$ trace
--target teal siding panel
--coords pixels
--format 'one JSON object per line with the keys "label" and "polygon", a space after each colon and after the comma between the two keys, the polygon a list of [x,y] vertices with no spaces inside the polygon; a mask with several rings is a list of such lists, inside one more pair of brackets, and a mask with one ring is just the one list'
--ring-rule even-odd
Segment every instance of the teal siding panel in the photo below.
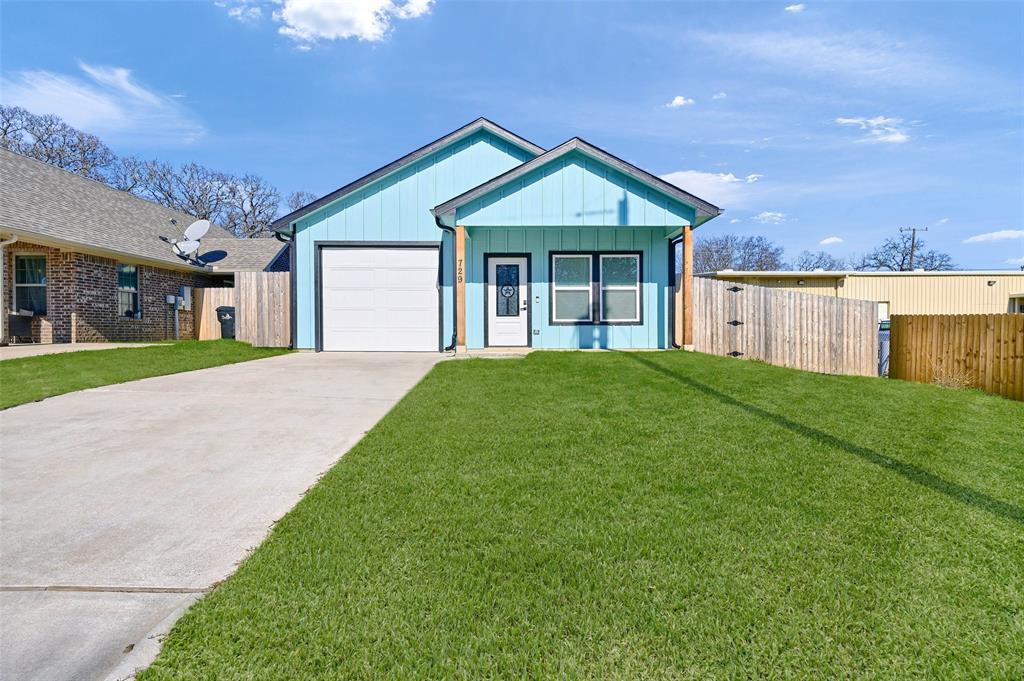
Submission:
{"label": "teal siding panel", "polygon": [[[315,321],[314,242],[328,240],[371,241],[440,241],[444,233],[437,228],[429,209],[532,158],[531,154],[484,131],[480,131],[360,190],[357,195],[344,197],[305,217],[296,224],[296,347],[311,348],[315,346]],[[444,337],[449,338],[453,326],[453,276],[443,269],[442,280],[444,307]],[[452,243],[443,244],[447,254],[442,261],[446,269],[451,261]]]}
{"label": "teal siding panel", "polygon": [[583,225],[604,226],[646,226],[677,227],[692,223],[694,210],[600,162],[578,153],[561,157],[525,176],[517,179],[458,209],[456,213],[456,223],[468,226],[569,226]]}
{"label": "teal siding panel", "polygon": [[[667,293],[670,282],[668,271],[668,242],[663,236],[663,228],[633,227],[629,228],[560,226],[556,227],[481,227],[467,229],[467,345],[471,348],[482,348],[484,343],[484,257],[485,253],[524,252],[531,255],[530,302],[533,322],[532,337],[533,347],[540,349],[593,348],[665,348],[667,339],[670,298]],[[638,250],[644,255],[641,278],[643,323],[639,325],[598,325],[574,326],[552,325],[549,320],[550,294],[550,252],[575,250]]]}

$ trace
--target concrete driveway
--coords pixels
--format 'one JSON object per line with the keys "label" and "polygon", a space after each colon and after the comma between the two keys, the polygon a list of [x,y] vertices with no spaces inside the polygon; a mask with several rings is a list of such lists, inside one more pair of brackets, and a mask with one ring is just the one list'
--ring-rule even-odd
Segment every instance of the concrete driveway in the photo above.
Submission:
{"label": "concrete driveway", "polygon": [[0,679],[44,680],[122,678],[151,661],[158,648],[157,638],[189,604],[213,584],[227,577],[312,484],[404,395],[441,357],[433,354],[298,354],[155,378],[65,395],[0,411]]}

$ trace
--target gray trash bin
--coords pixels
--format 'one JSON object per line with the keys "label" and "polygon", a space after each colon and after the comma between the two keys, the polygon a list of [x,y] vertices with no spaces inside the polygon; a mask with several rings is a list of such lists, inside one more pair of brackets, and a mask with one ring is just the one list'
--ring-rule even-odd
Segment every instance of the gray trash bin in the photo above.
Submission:
{"label": "gray trash bin", "polygon": [[235,308],[231,306],[222,306],[216,308],[217,318],[220,324],[221,330],[221,338],[235,339]]}

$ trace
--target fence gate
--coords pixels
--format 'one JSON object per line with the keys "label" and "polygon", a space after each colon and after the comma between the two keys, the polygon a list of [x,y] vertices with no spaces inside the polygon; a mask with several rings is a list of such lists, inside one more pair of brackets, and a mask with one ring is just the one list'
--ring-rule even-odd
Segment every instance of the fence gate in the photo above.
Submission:
{"label": "fence gate", "polygon": [[223,288],[194,289],[194,308],[197,314],[195,333],[198,340],[220,339],[220,328],[216,316],[216,308],[220,306],[231,306],[235,308],[235,332],[237,340],[249,343],[257,347],[287,347],[291,344],[290,329],[290,275],[286,272],[237,272],[235,276],[235,288]]}
{"label": "fence gate", "polygon": [[763,361],[773,364],[822,373],[877,376],[877,306],[874,302],[845,299],[704,278],[694,278],[694,347],[697,351]]}

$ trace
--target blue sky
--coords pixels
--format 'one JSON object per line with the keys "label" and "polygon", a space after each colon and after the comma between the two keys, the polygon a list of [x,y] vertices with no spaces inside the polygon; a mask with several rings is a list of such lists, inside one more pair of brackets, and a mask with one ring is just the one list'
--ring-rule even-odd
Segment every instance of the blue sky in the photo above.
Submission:
{"label": "blue sky", "polygon": [[864,252],[903,226],[928,227],[928,245],[948,251],[962,268],[1016,269],[1024,258],[1024,3],[742,3],[471,2],[368,0],[344,6],[307,0],[220,2],[4,2],[0,11],[0,101],[54,114],[105,139],[118,152],[263,175],[285,193],[299,189],[324,194],[483,114],[546,148],[577,135],[724,207],[726,213],[700,229],[700,233],[762,234],[784,246],[789,258],[806,249],[845,255]]}

